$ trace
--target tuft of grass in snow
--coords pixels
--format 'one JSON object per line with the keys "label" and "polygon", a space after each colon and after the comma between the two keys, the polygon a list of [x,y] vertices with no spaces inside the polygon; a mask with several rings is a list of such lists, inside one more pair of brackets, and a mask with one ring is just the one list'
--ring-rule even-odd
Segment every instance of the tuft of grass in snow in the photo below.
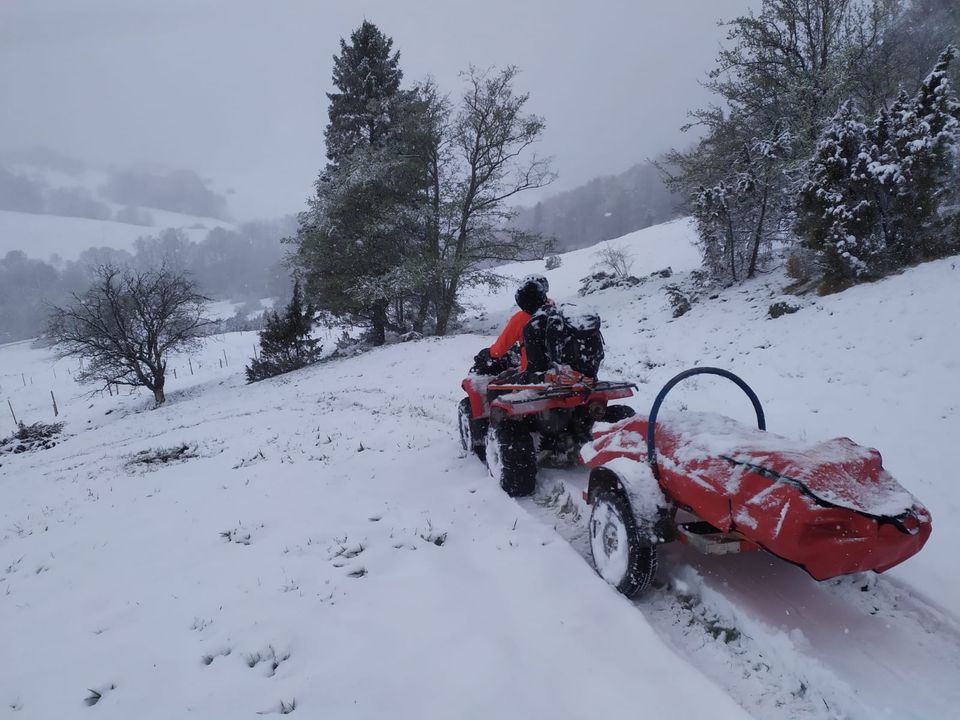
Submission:
{"label": "tuft of grass in snow", "polygon": [[199,457],[197,445],[183,443],[174,447],[150,449],[138,452],[126,463],[128,467],[161,465],[173,462],[182,462],[194,458]]}
{"label": "tuft of grass in snow", "polygon": [[209,619],[202,618],[197,616],[194,619],[190,629],[198,632],[202,632],[206,628],[214,622]]}
{"label": "tuft of grass in snow", "polygon": [[277,707],[267,710],[257,712],[258,715],[279,714],[283,715],[292,713],[296,708],[296,702],[295,698],[288,702],[281,700]]}
{"label": "tuft of grass in snow", "polygon": [[210,654],[206,654],[201,657],[201,661],[203,665],[207,666],[211,665],[216,658],[221,656],[225,657],[230,655],[232,651],[229,647],[227,649],[214,653]]}
{"label": "tuft of grass in snow", "polygon": [[436,532],[431,530],[430,532],[420,534],[420,538],[439,547],[444,545],[447,539],[447,532]]}
{"label": "tuft of grass in snow", "polygon": [[232,466],[232,469],[239,469],[253,465],[266,459],[266,457],[262,451],[263,450],[258,450],[258,452],[249,458],[244,458],[238,463]]}
{"label": "tuft of grass in snow", "polygon": [[268,677],[273,677],[280,665],[291,657],[289,651],[278,653],[271,644],[265,650],[259,651],[246,656],[245,660],[248,667],[252,669],[263,663],[268,669],[266,675]]}
{"label": "tuft of grass in snow", "polygon": [[84,704],[90,707],[95,705],[100,702],[103,697],[107,692],[115,689],[116,685],[112,683],[109,685],[99,690],[95,689],[88,689],[90,695],[83,700]]}
{"label": "tuft of grass in snow", "polygon": [[722,640],[727,644],[733,644],[738,642],[742,635],[741,631],[736,627],[724,623],[720,616],[709,612],[702,604],[699,598],[691,594],[678,593],[677,598],[680,605],[691,613],[689,625],[698,624],[715,640]]}
{"label": "tuft of grass in snow", "polygon": [[252,540],[252,535],[250,531],[242,525],[236,526],[238,527],[219,532],[220,537],[224,538],[228,542],[249,546]]}

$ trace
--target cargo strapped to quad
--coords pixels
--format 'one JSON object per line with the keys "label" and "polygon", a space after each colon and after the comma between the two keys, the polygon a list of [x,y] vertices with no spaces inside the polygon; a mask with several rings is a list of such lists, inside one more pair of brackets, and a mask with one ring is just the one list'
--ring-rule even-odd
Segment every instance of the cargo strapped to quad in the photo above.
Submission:
{"label": "cargo strapped to quad", "polygon": [[547,398],[583,397],[598,393],[610,393],[622,390],[637,390],[636,383],[600,381],[592,384],[579,383],[574,385],[520,384],[488,385],[489,391],[509,393],[497,398],[501,402],[513,403],[526,402],[532,399],[529,395],[523,395],[511,399],[511,393],[536,393],[536,399]]}

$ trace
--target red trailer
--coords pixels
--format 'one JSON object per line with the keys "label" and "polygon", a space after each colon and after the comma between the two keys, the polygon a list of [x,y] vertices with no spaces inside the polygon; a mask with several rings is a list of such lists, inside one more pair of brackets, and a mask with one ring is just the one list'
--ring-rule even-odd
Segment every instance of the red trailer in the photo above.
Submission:
{"label": "red trailer", "polygon": [[[817,443],[798,442],[766,432],[762,407],[755,393],[739,377],[718,368],[695,368],[673,378],[659,393],[648,416],[639,415],[594,430],[594,440],[581,450],[582,461],[592,469],[585,499],[591,504],[590,537],[595,566],[602,577],[630,597],[647,586],[655,571],[657,545],[672,541],[685,542],[706,553],[728,553],[761,549],[802,567],[817,580],[868,570],[882,572],[908,559],[921,549],[931,533],[930,513],[883,468],[881,454],[844,437]],[[680,381],[698,374],[718,375],[734,381],[749,397],[757,414],[757,429],[715,414],[686,412],[660,417],[659,409],[668,392]]]}

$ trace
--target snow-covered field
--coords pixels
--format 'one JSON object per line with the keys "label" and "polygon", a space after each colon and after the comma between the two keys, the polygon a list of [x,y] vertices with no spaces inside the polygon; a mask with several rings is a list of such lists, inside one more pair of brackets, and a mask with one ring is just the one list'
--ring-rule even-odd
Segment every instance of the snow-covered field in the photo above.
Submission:
{"label": "snow-covered field", "polygon": [[[726,367],[748,379],[764,402],[771,431],[811,440],[843,435],[880,449],[888,468],[933,514],[934,533],[922,553],[888,573],[817,583],[799,569],[762,553],[709,559],[673,547],[664,552],[657,587],[630,603],[601,581],[585,560],[582,470],[542,470],[536,496],[517,503],[501,493],[475,458],[461,456],[453,417],[462,373],[511,310],[513,289],[473,296],[472,334],[391,346],[247,387],[241,369],[256,339],[251,333],[222,336],[189,360],[177,359],[166,406],[152,411],[146,394],[86,397],[71,381],[72,365],[22,344],[0,347],[0,414],[8,397],[21,420],[52,420],[50,389],[56,392],[68,439],[49,451],[0,458],[0,709],[14,717],[258,717],[257,713],[294,712],[309,717],[529,718],[636,717],[940,719],[954,717],[960,700],[960,571],[955,559],[960,493],[950,453],[960,432],[959,339],[948,313],[960,302],[960,264],[950,258],[833,297],[801,299],[801,311],[772,321],[765,314],[786,281],[779,272],[726,292],[674,321],[665,288],[696,266],[689,225],[682,221],[627,235],[641,278],[670,264],[676,275],[577,299],[578,280],[589,272],[597,248],[571,252],[549,276],[552,297],[600,312],[605,321],[606,375],[638,381],[637,409],[644,409],[670,375],[699,363]],[[667,404],[750,419],[750,404],[718,379],[700,379],[678,387]],[[137,452],[187,444],[187,460],[155,466],[137,462]],[[511,278],[542,269],[542,262],[505,267]]]}
{"label": "snow-covered field", "polygon": [[209,231],[215,227],[233,227],[228,223],[208,218],[198,218],[165,211],[149,210],[154,226],[142,226],[113,221],[16,212],[0,210],[0,257],[13,250],[21,250],[32,258],[48,260],[54,253],[67,260],[75,260],[81,252],[91,247],[104,247],[132,251],[134,243],[138,238],[157,234],[164,228],[181,228],[192,241],[198,242],[204,239]]}

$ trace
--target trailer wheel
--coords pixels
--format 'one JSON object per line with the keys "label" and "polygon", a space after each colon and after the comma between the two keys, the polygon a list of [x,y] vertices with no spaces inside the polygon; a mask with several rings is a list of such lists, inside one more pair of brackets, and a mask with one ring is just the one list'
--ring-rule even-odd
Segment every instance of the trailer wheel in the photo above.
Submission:
{"label": "trailer wheel", "polygon": [[607,488],[599,491],[594,498],[589,527],[591,552],[595,568],[600,576],[627,597],[634,597],[646,588],[654,577],[657,567],[657,553],[655,544],[642,537],[626,496],[621,491]]}
{"label": "trailer wheel", "polygon": [[489,474],[511,498],[533,494],[536,485],[537,459],[533,436],[526,428],[516,422],[504,421],[488,427],[486,439],[486,459]]}
{"label": "trailer wheel", "polygon": [[486,451],[485,446],[485,431],[486,421],[474,419],[473,417],[469,398],[463,398],[458,405],[458,425],[461,443],[463,449],[476,455],[481,461],[485,462]]}
{"label": "trailer wheel", "polygon": [[635,416],[635,411],[632,407],[625,405],[608,405],[605,410],[603,421],[609,423],[615,423],[630,417]]}

